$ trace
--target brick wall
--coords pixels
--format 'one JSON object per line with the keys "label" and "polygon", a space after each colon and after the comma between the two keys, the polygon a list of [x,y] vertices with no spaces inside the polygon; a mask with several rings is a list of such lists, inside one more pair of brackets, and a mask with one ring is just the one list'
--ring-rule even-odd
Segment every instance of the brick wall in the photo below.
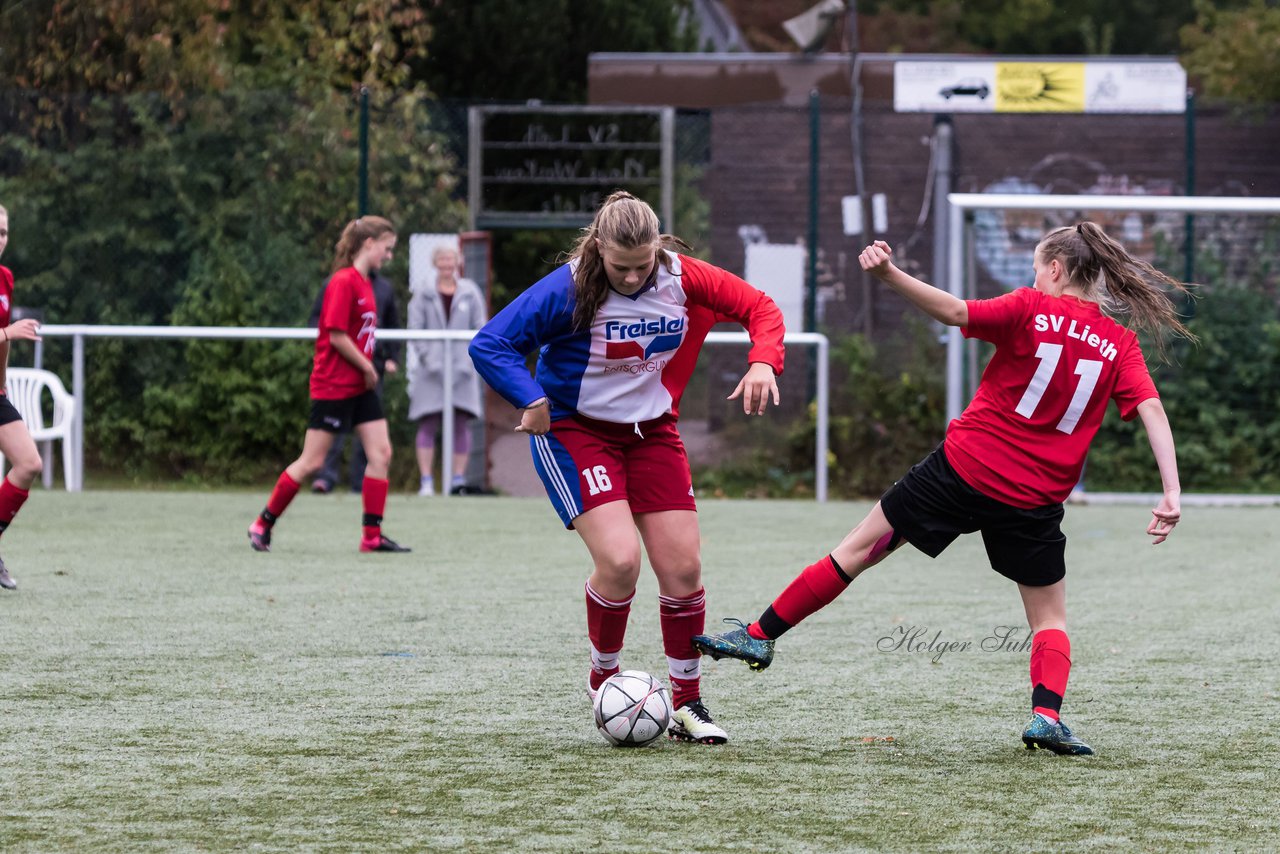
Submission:
{"label": "brick wall", "polygon": [[[1182,194],[1186,185],[1185,116],[1147,116],[959,114],[954,117],[953,191],[982,192],[998,182],[1041,187],[1041,191]],[[769,105],[717,107],[712,112],[711,164],[701,188],[711,204],[711,249],[716,263],[741,273],[744,256],[740,227],[759,225],[772,243],[804,241],[808,226],[809,164],[809,117],[807,108]],[[819,212],[822,265],[820,276],[831,299],[826,315],[828,329],[867,329],[881,335],[896,329],[903,313],[901,301],[861,275],[855,259],[865,240],[842,235],[840,197],[854,193],[849,100],[825,97],[821,104]],[[898,248],[912,241],[906,262],[926,280],[933,280],[933,217],[916,229],[926,186],[933,117],[925,114],[897,114],[880,102],[864,107],[865,173],[868,193],[886,193],[890,228],[885,237]],[[1280,196],[1280,111],[1245,119],[1221,109],[1200,109],[1196,117],[1196,192],[1208,195]],[[987,278],[982,288],[993,292],[998,286]]]}

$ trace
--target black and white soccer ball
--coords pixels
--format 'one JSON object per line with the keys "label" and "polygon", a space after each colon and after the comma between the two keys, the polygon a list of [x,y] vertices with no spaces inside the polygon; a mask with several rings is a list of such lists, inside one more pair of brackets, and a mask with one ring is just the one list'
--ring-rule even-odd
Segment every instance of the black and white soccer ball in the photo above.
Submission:
{"label": "black and white soccer ball", "polygon": [[601,684],[594,702],[595,723],[602,736],[614,746],[627,747],[640,747],[651,743],[665,732],[671,720],[672,706],[668,689],[654,677],[641,671],[627,670],[611,676]]}

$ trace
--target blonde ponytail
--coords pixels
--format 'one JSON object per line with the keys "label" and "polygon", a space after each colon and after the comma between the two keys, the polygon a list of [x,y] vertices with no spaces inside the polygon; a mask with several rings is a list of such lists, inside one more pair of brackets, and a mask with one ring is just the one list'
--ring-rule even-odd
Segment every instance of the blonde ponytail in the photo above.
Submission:
{"label": "blonde ponytail", "polygon": [[1170,295],[1170,290],[1192,296],[1191,287],[1154,268],[1151,264],[1132,255],[1094,222],[1084,222],[1056,229],[1044,237],[1036,250],[1044,261],[1056,259],[1064,266],[1069,282],[1083,291],[1086,297],[1097,301],[1108,315],[1154,337],[1160,358],[1167,361],[1168,355],[1166,336],[1172,334],[1195,342],[1196,338],[1184,324]]}

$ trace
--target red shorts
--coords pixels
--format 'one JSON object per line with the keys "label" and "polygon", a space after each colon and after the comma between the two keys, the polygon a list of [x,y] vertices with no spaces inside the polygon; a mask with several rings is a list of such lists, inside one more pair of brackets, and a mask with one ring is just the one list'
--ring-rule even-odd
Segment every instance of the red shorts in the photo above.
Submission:
{"label": "red shorts", "polygon": [[548,435],[531,437],[531,448],[535,467],[556,510],[567,528],[573,528],[572,519],[593,508],[613,501],[626,500],[634,514],[672,510],[696,510],[688,459],[673,416],[669,415],[637,424],[618,424],[575,416],[554,422]]}

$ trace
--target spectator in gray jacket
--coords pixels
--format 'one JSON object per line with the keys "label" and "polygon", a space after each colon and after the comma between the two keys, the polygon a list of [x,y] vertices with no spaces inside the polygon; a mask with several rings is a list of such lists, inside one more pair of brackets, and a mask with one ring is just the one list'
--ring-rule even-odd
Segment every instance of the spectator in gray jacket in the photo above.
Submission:
{"label": "spectator in gray jacket", "polygon": [[[481,386],[468,352],[468,341],[410,341],[407,360],[409,405],[409,417],[419,424],[415,443],[421,478],[419,496],[436,495],[433,476],[436,442],[441,431],[444,402],[444,347],[451,347],[452,362],[450,378],[454,414],[452,476],[450,487],[456,490],[464,485],[466,464],[470,450],[470,424],[481,412]],[[434,283],[429,281],[414,294],[409,303],[407,329],[477,330],[487,321],[485,296],[474,281],[459,276],[459,254],[453,247],[443,246],[435,250],[432,260],[436,275]],[[448,476],[442,460],[442,480]]]}

